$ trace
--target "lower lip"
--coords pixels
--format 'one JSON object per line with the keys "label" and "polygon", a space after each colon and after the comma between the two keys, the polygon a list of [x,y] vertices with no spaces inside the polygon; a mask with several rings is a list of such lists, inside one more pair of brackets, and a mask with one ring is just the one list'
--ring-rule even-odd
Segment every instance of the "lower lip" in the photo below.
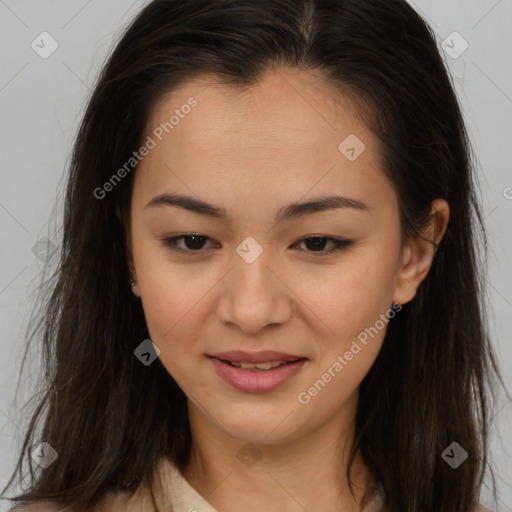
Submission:
{"label": "lower lip", "polygon": [[276,368],[264,371],[253,371],[235,367],[224,361],[213,357],[210,357],[216,371],[226,382],[236,389],[245,392],[261,393],[271,391],[277,388],[294,375],[300,371],[306,361],[305,359],[300,359],[286,364]]}

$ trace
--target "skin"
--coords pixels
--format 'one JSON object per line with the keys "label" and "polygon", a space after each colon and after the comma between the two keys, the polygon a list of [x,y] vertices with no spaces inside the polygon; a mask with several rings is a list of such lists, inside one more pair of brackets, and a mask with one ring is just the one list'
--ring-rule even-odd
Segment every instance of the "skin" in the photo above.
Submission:
{"label": "skin", "polygon": [[[431,223],[425,233],[400,245],[399,212],[396,193],[384,174],[378,139],[358,117],[349,101],[311,72],[283,69],[268,71],[255,86],[242,93],[209,76],[198,77],[161,98],[150,114],[146,136],[192,96],[199,104],[173,128],[141,162],[135,175],[130,218],[128,262],[135,282],[133,293],[141,299],[152,341],[159,348],[161,362],[187,395],[193,443],[192,456],[183,476],[217,511],[361,511],[365,494],[376,482],[358,453],[352,472],[355,498],[351,495],[345,473],[346,459],[352,438],[359,386],[378,354],[386,331],[384,327],[306,406],[296,396],[307,389],[348,349],[359,333],[372,326],[393,304],[410,302],[429,270],[436,250],[430,242],[440,243],[449,218],[449,205],[439,198],[432,203]],[[308,358],[302,370],[277,389],[266,393],[247,393],[234,389],[218,376],[206,354],[237,349],[253,352],[269,349]],[[275,223],[274,215],[287,204],[336,193],[366,203],[368,212],[344,207]],[[221,221],[171,206],[145,208],[149,201],[163,192],[187,194],[226,209],[229,217]],[[190,233],[208,236],[201,256],[188,256],[163,245],[162,239]],[[352,162],[338,150],[339,143],[354,133],[367,148]],[[352,246],[321,256],[333,246],[328,240],[319,250],[303,241],[314,236],[351,239]],[[264,251],[253,263],[246,263],[235,250],[250,235]],[[236,455],[249,442],[259,462],[249,468]],[[192,254],[194,245],[181,240],[177,245]]]}

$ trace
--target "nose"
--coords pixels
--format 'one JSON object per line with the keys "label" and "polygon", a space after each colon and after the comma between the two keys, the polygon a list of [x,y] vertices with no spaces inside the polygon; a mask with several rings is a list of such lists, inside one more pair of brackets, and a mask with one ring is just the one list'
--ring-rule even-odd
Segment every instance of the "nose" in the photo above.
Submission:
{"label": "nose", "polygon": [[216,308],[217,317],[224,323],[235,325],[246,334],[256,334],[263,331],[271,325],[275,327],[286,322],[292,314],[292,301],[293,293],[265,255],[265,250],[254,262],[248,263],[241,259],[235,262],[234,268],[230,271],[224,280]]}

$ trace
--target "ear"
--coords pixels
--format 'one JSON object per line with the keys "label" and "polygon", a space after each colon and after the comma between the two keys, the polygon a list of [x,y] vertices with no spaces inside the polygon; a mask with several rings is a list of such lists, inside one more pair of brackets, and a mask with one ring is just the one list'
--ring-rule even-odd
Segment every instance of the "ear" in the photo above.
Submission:
{"label": "ear", "polygon": [[433,201],[432,204],[429,222],[421,236],[417,235],[412,235],[406,244],[403,251],[402,258],[395,282],[395,292],[393,300],[395,303],[404,304],[412,300],[416,293],[419,286],[428,274],[438,246],[445,233],[449,219],[449,204],[443,199],[438,198]]}

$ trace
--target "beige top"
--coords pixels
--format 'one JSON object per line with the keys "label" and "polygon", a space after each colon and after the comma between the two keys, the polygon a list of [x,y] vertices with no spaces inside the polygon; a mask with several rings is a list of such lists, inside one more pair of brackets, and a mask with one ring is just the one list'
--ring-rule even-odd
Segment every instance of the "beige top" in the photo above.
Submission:
{"label": "beige top", "polygon": [[[154,498],[149,490],[141,487],[131,496],[126,492],[108,492],[101,501],[91,509],[91,512],[217,512],[187,481],[173,464],[167,459],[163,458],[157,469],[158,477],[155,481],[153,492]],[[65,512],[65,509],[48,502],[40,502],[22,507],[16,507],[9,512]],[[378,486],[371,500],[367,503],[362,512],[386,512],[382,488]],[[477,512],[483,512],[488,509],[480,508]]]}

